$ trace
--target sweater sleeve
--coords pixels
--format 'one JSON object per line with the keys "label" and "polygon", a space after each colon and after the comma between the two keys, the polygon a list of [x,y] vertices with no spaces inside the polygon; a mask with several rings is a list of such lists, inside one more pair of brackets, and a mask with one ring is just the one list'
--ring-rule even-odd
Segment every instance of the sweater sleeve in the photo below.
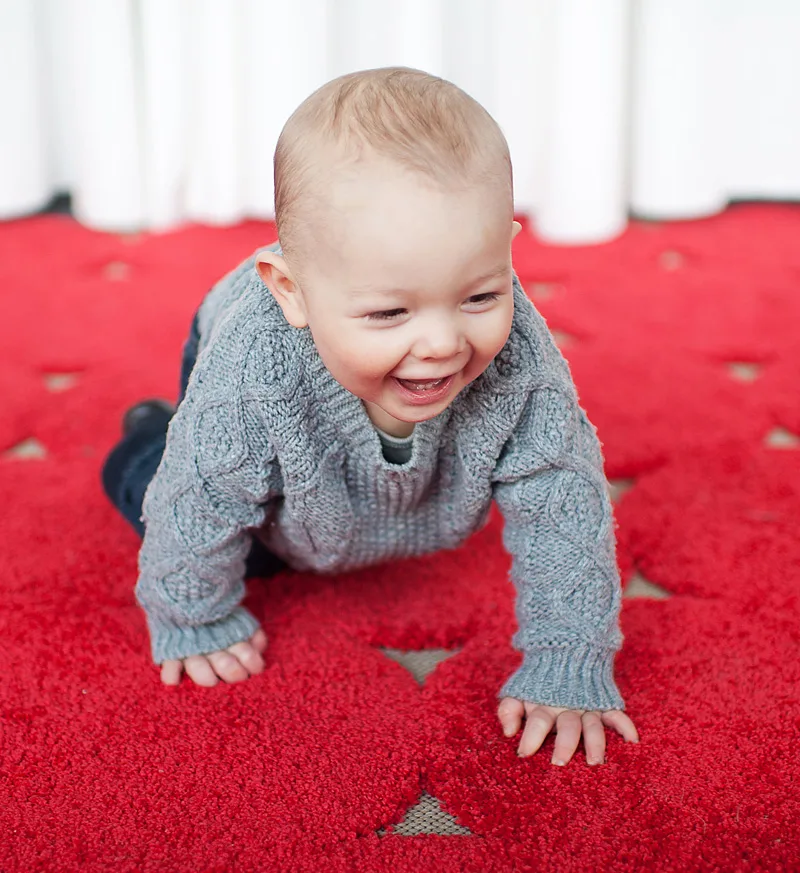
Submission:
{"label": "sweater sleeve", "polygon": [[551,706],[594,710],[625,709],[613,676],[613,661],[624,640],[619,627],[621,588],[617,565],[613,514],[606,486],[601,447],[596,432],[579,405],[576,395],[563,387],[534,389],[516,428],[499,459],[493,478],[494,496],[505,520],[503,541],[512,558],[511,578],[515,588],[518,627],[511,644],[524,655],[521,666],[510,676],[498,694]]}
{"label": "sweater sleeve", "polygon": [[252,541],[249,529],[263,524],[269,500],[276,493],[278,473],[274,450],[255,406],[234,398],[200,400],[191,387],[171,422],[161,463],[145,495],[142,518],[145,523],[145,534],[139,556],[139,575],[135,595],[146,614],[154,663],[220,650],[250,637],[260,624],[240,603],[245,593],[244,576],[246,558]]}

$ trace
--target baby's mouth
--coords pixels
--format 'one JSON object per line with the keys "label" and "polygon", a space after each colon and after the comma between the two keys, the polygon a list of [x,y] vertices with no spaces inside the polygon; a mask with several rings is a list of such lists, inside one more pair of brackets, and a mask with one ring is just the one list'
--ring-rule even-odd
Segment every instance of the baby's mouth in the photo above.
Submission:
{"label": "baby's mouth", "polygon": [[397,379],[398,382],[409,390],[419,392],[435,389],[442,385],[448,377],[443,377],[443,378],[428,380],[413,380]]}
{"label": "baby's mouth", "polygon": [[397,390],[404,402],[419,406],[439,402],[449,395],[455,380],[455,374],[440,378],[423,380],[415,379],[401,379],[393,377]]}

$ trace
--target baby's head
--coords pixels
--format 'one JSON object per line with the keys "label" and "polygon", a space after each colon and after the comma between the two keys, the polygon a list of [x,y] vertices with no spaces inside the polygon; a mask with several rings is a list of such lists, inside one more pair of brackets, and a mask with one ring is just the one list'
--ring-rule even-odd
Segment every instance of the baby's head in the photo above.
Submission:
{"label": "baby's head", "polygon": [[[298,108],[285,125],[275,152],[276,217],[283,254],[261,253],[256,266],[292,326],[309,327],[322,360],[335,379],[364,402],[373,423],[392,433],[405,436],[417,422],[439,415],[465,386],[480,375],[507,341],[513,314],[511,241],[519,227],[513,220],[512,172],[507,143],[495,121],[477,102],[451,83],[412,69],[386,68],[345,75],[321,87]],[[443,379],[427,387],[418,383]]]}

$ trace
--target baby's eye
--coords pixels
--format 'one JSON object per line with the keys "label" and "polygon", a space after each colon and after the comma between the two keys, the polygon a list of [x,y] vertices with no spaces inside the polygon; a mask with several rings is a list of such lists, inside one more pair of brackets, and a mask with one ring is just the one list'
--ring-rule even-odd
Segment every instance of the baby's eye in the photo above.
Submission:
{"label": "baby's eye", "polygon": [[469,298],[467,302],[474,304],[480,304],[490,302],[499,298],[499,294],[495,292],[486,292],[488,293],[479,294]]}
{"label": "baby's eye", "polygon": [[[406,309],[400,308],[395,309],[370,313],[366,315],[366,319],[370,321],[388,321],[396,319],[408,313]],[[496,292],[488,292],[481,294],[472,296],[465,302],[474,305],[480,305],[492,302],[498,299],[501,295]]]}
{"label": "baby's eye", "polygon": [[371,313],[366,316],[368,320],[382,321],[383,320],[390,320],[398,317],[407,311],[404,309],[393,309],[393,310]]}

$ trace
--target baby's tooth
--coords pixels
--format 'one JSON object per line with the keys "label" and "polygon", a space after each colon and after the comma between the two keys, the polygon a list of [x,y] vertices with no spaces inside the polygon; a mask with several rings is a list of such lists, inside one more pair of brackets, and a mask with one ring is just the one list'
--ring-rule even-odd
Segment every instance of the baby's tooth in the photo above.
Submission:
{"label": "baby's tooth", "polygon": [[446,379],[438,379],[436,380],[430,380],[422,382],[407,380],[398,380],[405,384],[410,390],[420,392],[429,390],[440,387]]}

